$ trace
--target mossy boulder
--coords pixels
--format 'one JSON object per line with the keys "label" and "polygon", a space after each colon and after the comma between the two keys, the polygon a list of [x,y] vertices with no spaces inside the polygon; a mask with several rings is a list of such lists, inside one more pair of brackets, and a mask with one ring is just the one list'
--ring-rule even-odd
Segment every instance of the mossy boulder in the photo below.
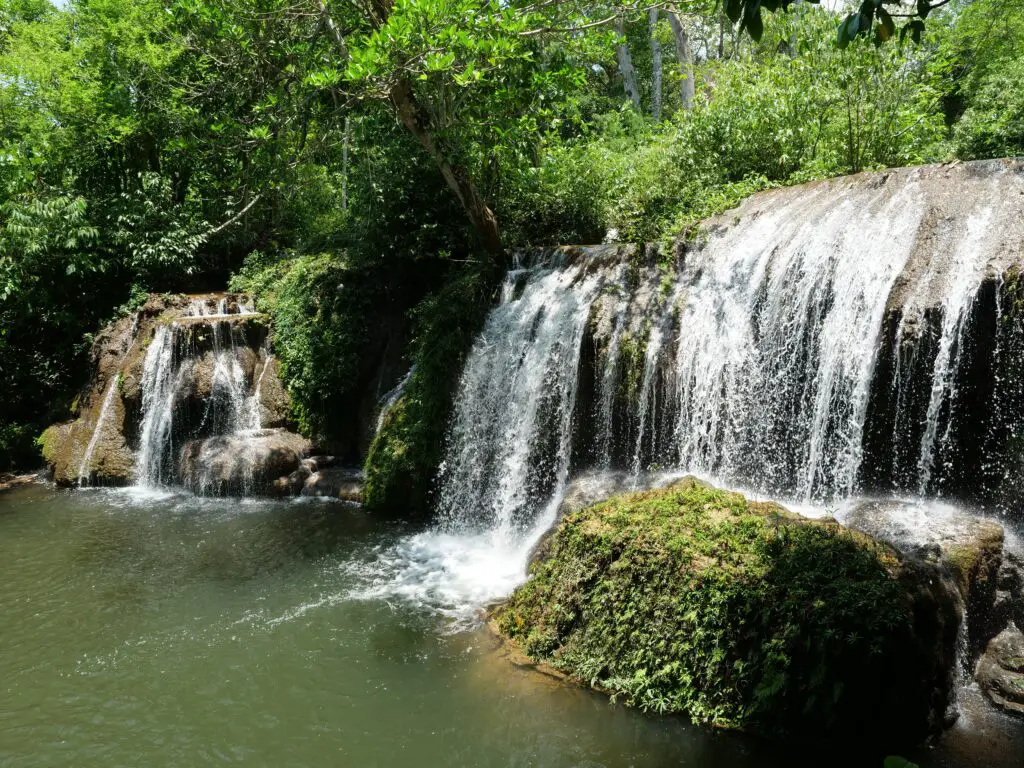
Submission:
{"label": "mossy boulder", "polygon": [[873,738],[888,747],[913,743],[942,728],[948,705],[960,618],[960,600],[955,583],[936,565],[902,557],[895,549],[833,522],[805,519],[774,504],[751,501],[688,478],[666,489],[621,496],[566,515],[553,535],[548,557],[534,565],[531,578],[494,614],[499,630],[529,655],[576,679],[650,711],[684,714],[696,722],[786,738]]}

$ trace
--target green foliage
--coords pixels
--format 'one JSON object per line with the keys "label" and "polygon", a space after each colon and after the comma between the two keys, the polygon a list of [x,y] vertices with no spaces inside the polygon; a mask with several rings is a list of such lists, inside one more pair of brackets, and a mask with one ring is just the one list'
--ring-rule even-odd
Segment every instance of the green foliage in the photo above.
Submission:
{"label": "green foliage", "polygon": [[[909,35],[915,43],[919,42],[925,30],[925,21],[932,11],[948,4],[951,0],[917,0],[916,5],[909,9],[901,0],[863,0],[859,7],[845,17],[838,27],[837,43],[842,49],[859,39],[871,39],[878,44],[885,43],[895,37],[896,24],[892,14],[902,17],[910,17],[900,31],[900,41]],[[731,21],[739,22],[741,31],[746,31],[755,41],[761,41],[765,26],[761,11],[787,11],[795,6],[799,0],[723,0],[723,8]],[[892,13],[887,9],[886,5],[892,6]],[[807,0],[818,4],[821,0]]]}
{"label": "green foliage", "polygon": [[[857,41],[844,52],[835,50],[830,19],[824,13],[808,12],[799,19],[783,17],[769,27],[772,41],[727,61],[706,63],[700,74],[705,86],[693,111],[679,111],[672,122],[653,127],[629,109],[596,119],[591,141],[580,142],[545,157],[545,164],[564,164],[566,172],[546,174],[550,179],[567,178],[578,169],[588,169],[579,194],[593,201],[592,187],[600,190],[604,227],[614,229],[625,242],[675,238],[705,217],[721,212],[759,189],[876,168],[935,160],[943,129],[941,117],[917,93],[926,78],[909,51]],[[773,41],[789,39],[795,33],[799,42],[796,57],[778,50]]]}
{"label": "green foliage", "polygon": [[275,258],[254,253],[231,282],[231,289],[246,292],[257,298],[257,308],[273,317],[275,351],[281,362],[281,373],[291,398],[293,416],[302,432],[330,442],[346,422],[335,405],[344,399],[357,381],[366,322],[371,310],[366,293],[358,290],[359,281],[349,268],[345,258],[328,254]]}
{"label": "green foliage", "polygon": [[497,279],[493,268],[470,269],[419,304],[413,313],[414,327],[412,350],[413,373],[401,398],[385,416],[384,424],[372,443],[365,462],[366,483],[364,503],[369,510],[391,514],[422,516],[428,514],[433,480],[441,460],[446,428],[463,362],[492,302]]}
{"label": "green foliage", "polygon": [[752,502],[688,479],[668,489],[623,496],[567,516],[553,534],[548,557],[534,567],[530,578],[495,615],[500,629],[531,655],[578,679],[649,711],[684,713],[695,721],[783,736],[800,733],[837,734],[846,729],[912,742],[923,727],[929,698],[927,653],[914,637],[914,619],[898,576],[899,564],[890,551],[831,522],[802,521],[776,505]]}

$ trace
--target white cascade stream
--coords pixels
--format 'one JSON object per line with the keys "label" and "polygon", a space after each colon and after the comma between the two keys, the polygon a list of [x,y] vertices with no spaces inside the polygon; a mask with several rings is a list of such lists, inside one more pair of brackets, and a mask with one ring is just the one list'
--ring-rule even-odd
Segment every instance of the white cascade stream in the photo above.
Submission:
{"label": "white cascade stream", "polygon": [[[198,298],[193,300],[180,320],[158,326],[146,352],[141,385],[142,397],[142,415],[139,444],[135,466],[135,481],[138,486],[154,488],[180,482],[176,468],[180,447],[175,427],[175,411],[185,391],[195,386],[201,364],[209,367],[209,396],[204,399],[203,410],[194,429],[199,434],[248,435],[261,430],[260,396],[263,380],[274,358],[266,350],[251,383],[243,367],[243,346],[236,341],[230,321],[254,312],[242,303],[230,307],[227,297],[216,300]],[[209,360],[202,362],[194,341],[196,333],[212,335]],[[198,477],[194,483],[201,491],[209,485],[209,478]]]}
{"label": "white cascade stream", "polygon": [[[628,249],[611,259],[606,248],[568,250],[514,267],[471,351],[462,374],[437,485],[438,524],[359,565],[365,578],[357,596],[395,596],[440,610],[461,622],[472,621],[479,606],[508,594],[524,577],[528,552],[554,520],[569,478],[585,470],[625,473],[641,486],[648,471],[703,476],[721,485],[780,500],[803,513],[820,514],[864,492],[870,423],[880,387],[893,389],[891,420],[919,418],[900,408],[914,399],[927,403],[920,443],[900,446],[916,454],[917,469],[909,483],[886,491],[898,495],[934,496],[934,468],[948,459],[957,418],[957,373],[975,300],[1003,246],[995,234],[1020,215],[996,181],[972,188],[956,220],[935,215],[936,184],[923,184],[915,171],[894,182],[854,179],[779,191],[741,208],[729,225],[716,228],[673,267],[641,269],[640,285],[626,285],[624,259],[643,258]],[[642,348],[633,401],[621,401],[627,337],[632,349]],[[902,378],[901,355],[919,355],[928,363],[927,382]],[[888,327],[897,334],[894,374],[882,377],[878,366]],[[938,327],[937,351],[924,347],[929,327]],[[910,323],[911,315],[931,318],[938,324]],[[595,321],[599,311],[612,312],[612,320]],[[907,321],[886,326],[894,312]],[[941,239],[930,239],[935,227],[945,227]]]}

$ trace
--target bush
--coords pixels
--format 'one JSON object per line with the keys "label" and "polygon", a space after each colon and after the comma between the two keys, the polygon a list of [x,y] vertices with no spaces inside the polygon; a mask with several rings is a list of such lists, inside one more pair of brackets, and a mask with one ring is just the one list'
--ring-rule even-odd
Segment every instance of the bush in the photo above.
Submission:
{"label": "bush", "polygon": [[493,267],[469,270],[421,303],[413,312],[414,334],[411,346],[414,371],[403,395],[385,417],[385,422],[371,445],[364,466],[366,474],[365,506],[372,511],[406,515],[425,515],[429,513],[432,485],[442,457],[446,429],[463,364],[476,334],[492,304],[498,277]]}

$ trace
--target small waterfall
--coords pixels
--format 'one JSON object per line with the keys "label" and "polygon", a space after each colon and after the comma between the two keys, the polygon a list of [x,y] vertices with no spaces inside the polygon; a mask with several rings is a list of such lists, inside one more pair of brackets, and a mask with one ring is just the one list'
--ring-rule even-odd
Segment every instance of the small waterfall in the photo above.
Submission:
{"label": "small waterfall", "polygon": [[161,324],[156,330],[147,350],[143,365],[142,392],[142,409],[143,413],[141,435],[135,470],[135,478],[138,485],[155,487],[170,479],[167,470],[167,459],[172,449],[174,396],[180,371],[175,368],[175,335],[173,327]]}
{"label": "small waterfall", "polygon": [[[261,349],[258,374],[252,367],[252,350],[236,322],[254,312],[243,303],[230,301],[228,297],[201,297],[193,299],[179,319],[158,326],[146,352],[141,385],[142,399],[142,418],[135,470],[136,484],[153,487],[186,481],[202,494],[213,490],[215,483],[204,466],[195,477],[182,478],[179,466],[181,448],[187,441],[214,435],[256,435],[261,429],[260,401],[262,384],[274,358],[266,348]],[[200,403],[199,413],[190,412],[196,402]],[[185,422],[180,425],[175,422],[183,418]]]}
{"label": "small waterfall", "polygon": [[389,413],[403,395],[415,371],[415,366],[414,364],[398,383],[398,384],[385,394],[379,401],[380,406],[374,434],[378,434],[383,427]]}
{"label": "small waterfall", "polygon": [[112,405],[120,380],[120,375],[115,375],[108,385],[99,411],[94,429],[78,469],[78,482],[79,488],[87,483],[89,479],[91,461],[100,438],[109,411]]}
{"label": "small waterfall", "polygon": [[572,455],[572,423],[576,404],[581,348],[591,306],[609,276],[584,260],[566,265],[542,262],[525,270],[512,270],[504,284],[501,304],[492,311],[470,355],[461,380],[440,477],[439,512],[451,531],[489,529],[501,540],[514,541],[537,522],[534,515],[556,500],[567,476]]}
{"label": "small waterfall", "polygon": [[614,407],[619,381],[620,350],[627,317],[629,292],[625,283],[626,273],[625,265],[620,265],[611,284],[618,295],[613,312],[611,336],[603,355],[603,362],[598,381],[597,407],[595,416],[598,428],[597,435],[599,466],[603,469],[611,469],[614,434]]}

